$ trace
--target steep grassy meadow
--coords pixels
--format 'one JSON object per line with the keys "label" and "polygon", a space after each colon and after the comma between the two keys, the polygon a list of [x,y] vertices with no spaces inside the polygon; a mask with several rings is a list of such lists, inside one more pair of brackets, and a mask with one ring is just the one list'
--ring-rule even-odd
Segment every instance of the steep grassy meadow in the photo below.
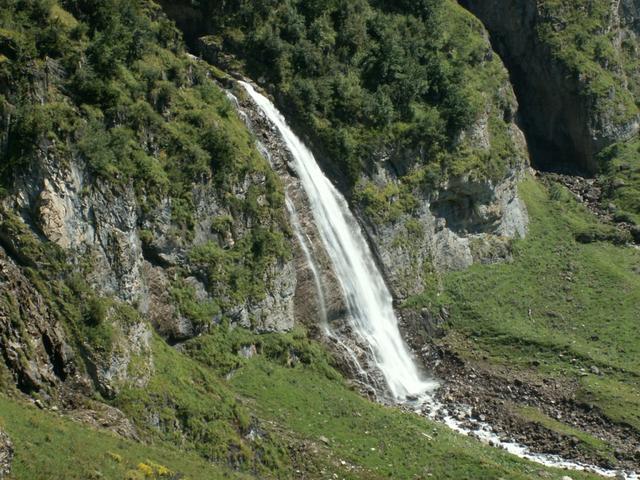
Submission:
{"label": "steep grassy meadow", "polygon": [[[521,193],[526,201],[531,219],[529,236],[515,244],[512,262],[500,265],[477,265],[466,271],[447,274],[433,279],[430,289],[422,296],[411,299],[407,304],[449,309],[451,316],[444,328],[445,334],[442,344],[473,364],[503,366],[510,372],[510,378],[526,378],[532,374],[538,381],[545,379],[565,384],[573,401],[599,409],[611,421],[640,431],[640,366],[638,362],[640,351],[640,251],[636,247],[604,241],[584,244],[577,241],[585,231],[598,231],[601,238],[617,238],[614,227],[603,224],[577,202],[571,193],[559,184],[529,179],[521,185]],[[561,423],[546,423],[553,430],[563,429]],[[527,415],[535,414],[529,408]]]}
{"label": "steep grassy meadow", "polygon": [[[213,463],[202,456],[203,449],[219,446],[210,436],[199,436],[197,445],[173,439],[153,429],[144,433],[145,442],[136,442],[68,419],[59,413],[41,410],[18,399],[0,397],[2,412],[2,428],[14,439],[15,457],[12,479],[103,479],[184,478],[192,479],[243,478],[329,478],[362,479],[405,478],[479,479],[502,478],[524,479],[561,478],[562,472],[541,467],[453,433],[444,426],[430,422],[414,414],[372,403],[347,387],[342,379],[333,372],[299,362],[291,367],[272,358],[276,350],[266,344],[259,348],[263,353],[250,359],[236,358],[236,367],[223,388],[234,395],[248,414],[254,435],[265,444],[273,443],[277,445],[271,455],[270,468],[249,464],[236,464],[233,471],[223,461]],[[158,375],[157,381],[175,382],[171,375],[181,374],[180,380],[185,387],[198,379],[185,372],[198,370],[205,375],[215,375],[214,370],[202,364],[198,365],[184,356],[170,354],[171,366]],[[200,398],[200,408],[211,416],[220,411],[220,400],[211,394]],[[201,348],[208,344],[219,352],[232,343],[217,336],[198,340]],[[225,430],[224,425],[212,423],[209,435]],[[598,478],[589,474],[571,473],[573,479]],[[247,341],[252,334],[238,332],[232,335]],[[162,405],[146,400],[145,408],[151,410]],[[252,337],[257,344],[266,343],[264,338]],[[141,404],[131,402],[131,409]],[[192,416],[186,408],[182,414]]]}

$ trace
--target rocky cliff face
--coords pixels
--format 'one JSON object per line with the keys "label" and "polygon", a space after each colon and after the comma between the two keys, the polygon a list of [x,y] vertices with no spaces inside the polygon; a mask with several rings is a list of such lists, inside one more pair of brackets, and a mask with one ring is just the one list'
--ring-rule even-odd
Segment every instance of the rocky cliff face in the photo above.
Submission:
{"label": "rocky cliff face", "polygon": [[[81,133],[59,131],[36,137],[36,144],[24,149],[19,160],[21,167],[3,172],[0,207],[0,353],[22,392],[54,395],[63,384],[91,396],[92,387],[110,399],[124,386],[144,387],[154,373],[152,346],[154,331],[171,344],[185,341],[224,321],[260,332],[284,332],[294,325],[295,263],[287,253],[290,247],[285,218],[284,204],[277,206],[278,184],[255,150],[236,176],[223,181],[200,176],[189,179],[186,194],[178,198],[166,189],[148,189],[120,172],[111,177],[98,173],[87,158],[100,151],[80,152]],[[37,98],[50,97],[51,105],[71,102],[61,93],[65,74],[55,76],[37,75],[32,79]],[[161,132],[140,128],[141,143],[153,156],[162,157],[166,148],[158,137]],[[19,144],[21,132],[13,127],[3,131],[2,154],[9,166],[12,145]],[[2,97],[5,109],[0,114],[2,124],[15,122],[13,97]],[[273,233],[282,241],[278,251],[262,237]],[[79,126],[87,122],[78,117]]]}
{"label": "rocky cliff face", "polygon": [[[550,2],[522,1],[487,1],[463,0],[462,4],[480,18],[491,33],[492,43],[507,65],[520,103],[520,116],[536,165],[545,168],[559,169],[564,164],[591,174],[599,170],[597,155],[605,147],[618,141],[630,139],[637,134],[640,124],[636,103],[638,68],[634,59],[638,54],[638,2],[634,0],[603,2],[583,7],[554,5]],[[590,39],[578,40],[579,35],[587,35]]]}
{"label": "rocky cliff face", "polygon": [[[400,300],[424,291],[425,283],[433,273],[465,269],[477,262],[489,263],[509,260],[511,240],[526,236],[528,221],[527,209],[518,195],[518,184],[528,169],[529,159],[525,138],[516,123],[514,113],[518,108],[514,93],[505,75],[499,89],[500,100],[486,97],[483,115],[467,130],[461,134],[459,141],[468,143],[488,158],[495,154],[495,145],[503,141],[509,146],[505,161],[509,168],[492,178],[479,174],[472,168],[463,174],[447,176],[443,181],[431,186],[418,185],[409,191],[412,207],[394,209],[394,204],[401,204],[404,196],[401,176],[410,177],[417,166],[404,171],[402,165],[412,165],[408,159],[416,152],[394,151],[383,154],[376,163],[376,170],[362,178],[355,191],[356,208],[396,298]],[[388,197],[388,204],[382,207],[392,213],[381,217],[379,204],[373,210],[367,203],[367,197],[358,193],[367,189],[380,192],[392,190],[400,193]],[[488,125],[499,116],[506,126],[500,139]],[[488,49],[488,38],[484,37]]]}
{"label": "rocky cliff face", "polygon": [[[152,323],[162,335],[171,340],[180,340],[196,335],[198,327],[171,306],[172,300],[165,297],[171,285],[172,269],[180,268],[191,274],[187,279],[201,302],[209,301],[216,291],[207,291],[197,268],[189,258],[190,252],[197,246],[212,242],[221,246],[230,246],[245,235],[254,219],[234,217],[219,198],[222,193],[212,184],[194,184],[192,194],[194,201],[194,228],[192,233],[181,235],[179,227],[173,220],[174,205],[171,198],[161,199],[153,210],[144,213],[141,209],[133,185],[115,187],[107,182],[93,178],[80,162],[73,159],[69,162],[54,158],[44,158],[18,179],[14,198],[4,201],[7,209],[21,212],[26,223],[34,226],[43,237],[71,254],[71,262],[90,262],[88,278],[91,287],[104,296],[110,296],[136,306],[141,314],[148,315]],[[264,300],[231,305],[232,309],[221,313],[230,316],[241,325],[249,326],[249,310],[255,317],[255,329],[265,331],[283,331],[292,327],[291,307],[294,285],[292,281],[292,264],[284,262],[273,266],[269,278],[263,279],[270,285]],[[253,185],[264,185],[264,175],[254,173],[233,188],[237,199],[245,199]],[[233,218],[226,231],[219,233],[211,227],[216,218]]]}
{"label": "rocky cliff face", "polygon": [[[421,292],[425,287],[425,281],[431,273],[465,269],[477,262],[494,262],[507,260],[510,256],[510,243],[512,239],[525,237],[528,221],[526,209],[517,192],[518,181],[525,170],[517,169],[507,178],[495,184],[490,181],[475,181],[467,177],[452,179],[439,190],[419,196],[421,204],[413,214],[407,214],[381,225],[367,221],[366,213],[361,214],[365,221],[366,230],[376,250],[396,296],[400,300]],[[384,182],[394,182],[388,176]],[[382,176],[389,173],[382,171]]]}
{"label": "rocky cliff face", "polygon": [[[184,312],[172,291],[178,278],[182,278],[194,301],[205,305],[214,299],[216,290],[189,259],[189,252],[198,246],[213,242],[221,245],[234,241],[233,234],[221,235],[211,228],[212,221],[218,217],[231,218],[230,212],[218,202],[219,192],[213,185],[195,185],[193,191],[195,202],[195,230],[188,241],[172,221],[172,200],[165,197],[152,212],[142,213],[132,186],[117,187],[91,177],[81,163],[73,159],[43,157],[17,179],[15,193],[3,202],[4,211],[20,213],[12,218],[34,241],[50,242],[58,247],[69,264],[82,271],[83,281],[100,296],[114,300],[114,306],[106,307],[102,322],[110,325],[112,345],[108,352],[94,352],[87,355],[87,366],[100,391],[109,396],[124,382],[143,387],[153,370],[150,344],[153,328],[171,343],[191,338],[226,317],[236,324],[259,331],[285,331],[293,327],[293,307],[296,279],[293,261],[274,263],[265,277],[266,293],[261,300],[244,299],[198,324]],[[18,382],[25,391],[34,390],[63,381],[77,369],[73,365],[80,361],[74,354],[63,325],[49,312],[50,306],[21,270],[20,248],[10,248],[16,242],[7,231],[2,243],[10,252],[2,251],[2,281],[0,287],[7,301],[2,303],[3,351],[6,360],[19,377]],[[245,196],[252,185],[264,182],[264,177],[250,175],[233,192],[239,197]],[[228,230],[241,239],[252,220],[236,217]],[[119,304],[131,306],[140,315],[129,321],[123,320]],[[23,328],[16,328],[11,319],[25,323]]]}

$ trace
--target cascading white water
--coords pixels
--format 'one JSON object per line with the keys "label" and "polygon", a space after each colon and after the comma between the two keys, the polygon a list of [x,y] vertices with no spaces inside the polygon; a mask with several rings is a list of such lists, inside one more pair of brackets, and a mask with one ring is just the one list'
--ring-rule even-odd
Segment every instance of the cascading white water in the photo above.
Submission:
{"label": "cascading white water", "polygon": [[353,329],[366,343],[370,349],[375,365],[382,372],[392,396],[399,400],[425,393],[436,386],[435,382],[426,380],[422,377],[401,336],[392,304],[392,297],[373,259],[372,254],[356,220],[350,211],[344,198],[323,173],[311,152],[291,130],[282,115],[270,101],[245,82],[240,82],[252,99],[279,131],[293,157],[293,166],[300,179],[311,206],[313,217],[344,293]]}

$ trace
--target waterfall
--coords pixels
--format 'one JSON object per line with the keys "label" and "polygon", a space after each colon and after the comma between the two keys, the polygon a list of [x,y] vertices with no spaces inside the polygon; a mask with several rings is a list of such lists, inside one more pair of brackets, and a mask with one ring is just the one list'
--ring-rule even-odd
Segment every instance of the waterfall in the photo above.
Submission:
{"label": "waterfall", "polygon": [[313,217],[346,299],[350,324],[353,330],[369,348],[374,365],[382,374],[387,384],[389,392],[396,400],[403,400],[420,395],[434,388],[437,384],[422,377],[400,333],[392,302],[392,297],[375,262],[357,221],[351,212],[345,199],[323,173],[311,152],[291,130],[283,116],[270,101],[245,82],[240,82],[257,105],[279,132],[292,155],[294,168],[301,182],[310,204]]}

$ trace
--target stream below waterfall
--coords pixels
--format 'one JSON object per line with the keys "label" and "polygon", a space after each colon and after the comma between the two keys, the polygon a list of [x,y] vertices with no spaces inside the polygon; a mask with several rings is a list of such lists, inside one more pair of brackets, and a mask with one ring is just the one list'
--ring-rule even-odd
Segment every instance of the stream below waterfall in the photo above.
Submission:
{"label": "stream below waterfall", "polygon": [[[501,440],[488,424],[479,421],[463,422],[454,417],[432,394],[439,384],[420,370],[402,337],[393,307],[393,300],[357,220],[351,212],[345,199],[324,174],[310,150],[291,130],[284,117],[268,98],[256,91],[252,84],[241,81],[241,85],[255,104],[277,131],[291,154],[291,165],[302,185],[311,209],[312,216],[343,292],[346,303],[352,335],[357,337],[358,343],[365,346],[369,357],[367,366],[371,365],[381,373],[386,384],[386,397],[399,406],[431,419],[442,422],[457,432],[475,437],[487,444],[504,449],[517,456],[548,466],[574,470],[587,470],[604,476],[638,480],[636,472],[619,472],[567,460],[554,455],[538,454],[522,445]],[[295,203],[288,197],[286,203],[293,229],[312,275],[318,300],[323,332],[347,352],[356,369],[366,376],[366,368],[332,328],[328,321],[322,279],[313,256],[309,241],[300,223]],[[459,409],[469,408],[458,404]]]}

